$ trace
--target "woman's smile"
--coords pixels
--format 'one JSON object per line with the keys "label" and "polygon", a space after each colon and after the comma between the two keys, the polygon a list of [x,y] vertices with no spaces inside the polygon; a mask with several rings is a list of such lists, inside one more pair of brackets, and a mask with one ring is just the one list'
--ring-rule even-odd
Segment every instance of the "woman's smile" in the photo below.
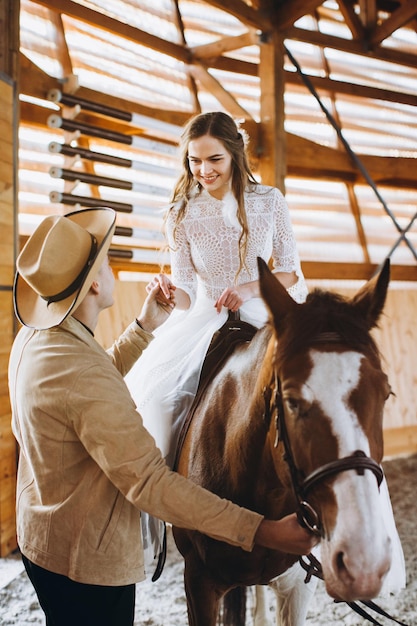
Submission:
{"label": "woman's smile", "polygon": [[219,140],[209,135],[205,135],[189,142],[188,159],[190,170],[196,180],[212,195],[218,199],[222,199],[229,189],[232,172],[232,158],[230,154]]}

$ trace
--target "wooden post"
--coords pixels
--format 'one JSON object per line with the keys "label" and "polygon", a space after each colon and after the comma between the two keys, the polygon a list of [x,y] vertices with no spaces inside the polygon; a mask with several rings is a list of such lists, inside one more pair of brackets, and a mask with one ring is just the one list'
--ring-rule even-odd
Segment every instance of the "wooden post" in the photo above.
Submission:
{"label": "wooden post", "polygon": [[259,173],[264,184],[276,186],[285,194],[286,160],[286,138],[284,124],[285,115],[284,106],[284,89],[285,85],[284,70],[284,50],[282,37],[276,33],[262,33],[260,44],[260,50],[261,110],[261,129],[258,147],[259,157]]}
{"label": "wooden post", "polygon": [[11,430],[11,414],[8,390],[8,364],[10,349],[15,335],[16,325],[13,309],[12,292],[17,244],[17,133],[18,121],[17,60],[19,47],[19,0],[0,0],[0,135],[2,139],[2,148],[0,154],[0,229],[1,235],[0,258],[0,557],[4,557],[16,548],[15,501],[17,456],[16,451],[16,443]]}

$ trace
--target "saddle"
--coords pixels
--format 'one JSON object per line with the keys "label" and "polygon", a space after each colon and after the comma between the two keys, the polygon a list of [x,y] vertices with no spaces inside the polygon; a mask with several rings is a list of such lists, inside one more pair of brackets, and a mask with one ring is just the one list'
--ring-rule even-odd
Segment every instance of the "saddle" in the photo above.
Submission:
{"label": "saddle", "polygon": [[222,368],[235,349],[237,345],[244,343],[249,343],[258,329],[249,323],[241,320],[239,311],[235,312],[229,311],[228,318],[221,328],[214,333],[205,357],[203,363],[198,384],[197,392],[180,432],[173,469],[176,470],[184,441],[198,404],[208,385]]}
{"label": "saddle", "polygon": [[[216,331],[213,336],[203,362],[196,395],[182,426],[179,437],[173,469],[177,469],[179,458],[188,430],[201,397],[209,384],[224,365],[235,349],[237,345],[244,343],[249,343],[258,329],[249,323],[241,320],[239,311],[235,312],[229,311],[228,318],[221,328]],[[153,583],[161,576],[165,564],[167,547],[166,542],[166,528],[165,528],[163,544],[156,568],[152,578]]]}

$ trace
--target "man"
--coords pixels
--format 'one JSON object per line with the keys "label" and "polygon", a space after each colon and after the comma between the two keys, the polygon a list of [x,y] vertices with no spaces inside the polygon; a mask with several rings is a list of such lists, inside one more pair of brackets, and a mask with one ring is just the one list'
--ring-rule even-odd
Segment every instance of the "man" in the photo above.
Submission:
{"label": "man", "polygon": [[100,311],[112,305],[114,281],[107,254],[115,226],[115,212],[106,208],[94,208],[46,218],[29,239],[18,258],[14,292],[15,312],[23,326],[16,338],[10,355],[9,378],[13,430],[20,447],[17,493],[17,518],[18,540],[26,570],[35,588],[49,626],[133,626],[135,583],[144,578],[139,511],[143,511],[176,525],[197,530],[250,551],[255,543],[300,554],[308,553],[317,541],[290,516],[278,521],[271,521],[222,499],[169,470],[141,420],[125,384],[123,377],[152,339],[152,331],[166,319],[176,299],[173,292],[171,304],[158,303],[158,285],[149,293],[138,319],[131,324],[106,354],[93,337]]}

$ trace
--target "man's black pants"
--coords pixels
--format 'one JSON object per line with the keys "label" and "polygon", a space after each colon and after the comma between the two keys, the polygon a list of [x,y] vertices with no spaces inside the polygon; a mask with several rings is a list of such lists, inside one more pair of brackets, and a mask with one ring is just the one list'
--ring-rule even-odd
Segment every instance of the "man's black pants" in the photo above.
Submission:
{"label": "man's black pants", "polygon": [[135,584],[114,587],[78,583],[65,576],[48,571],[36,565],[22,555],[23,562],[27,573],[36,591],[40,605],[46,616],[46,626],[133,626],[134,622],[135,594]]}

